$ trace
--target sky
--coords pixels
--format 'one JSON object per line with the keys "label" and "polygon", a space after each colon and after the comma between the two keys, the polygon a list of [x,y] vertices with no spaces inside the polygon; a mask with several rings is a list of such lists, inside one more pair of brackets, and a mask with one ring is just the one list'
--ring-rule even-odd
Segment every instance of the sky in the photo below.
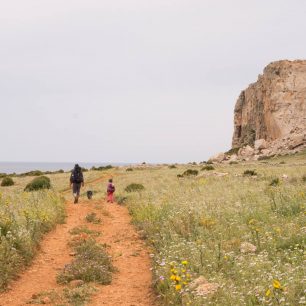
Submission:
{"label": "sky", "polygon": [[255,81],[266,65],[273,61],[284,59],[306,59],[306,1],[300,0],[107,0],[0,0],[0,161],[63,162],[141,162],[162,163],[202,161],[219,152],[228,150],[231,146],[234,105],[241,91]]}

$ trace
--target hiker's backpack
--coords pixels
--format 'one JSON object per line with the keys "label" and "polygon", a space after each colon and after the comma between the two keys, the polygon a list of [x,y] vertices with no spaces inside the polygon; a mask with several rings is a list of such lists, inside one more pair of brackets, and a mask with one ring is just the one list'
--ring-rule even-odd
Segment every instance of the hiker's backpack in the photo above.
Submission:
{"label": "hiker's backpack", "polygon": [[83,176],[80,168],[76,168],[78,169],[74,169],[72,173],[72,179],[73,183],[79,183],[83,182]]}
{"label": "hiker's backpack", "polygon": [[115,186],[113,184],[109,184],[107,189],[107,193],[108,192],[112,193],[115,192]]}

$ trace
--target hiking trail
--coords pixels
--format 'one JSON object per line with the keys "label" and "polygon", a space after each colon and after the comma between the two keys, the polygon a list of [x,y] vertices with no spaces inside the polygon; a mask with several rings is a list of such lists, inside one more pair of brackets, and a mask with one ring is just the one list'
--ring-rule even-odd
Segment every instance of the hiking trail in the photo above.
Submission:
{"label": "hiking trail", "polygon": [[[113,264],[117,271],[113,273],[112,284],[105,286],[94,284],[98,290],[92,297],[91,302],[85,305],[132,306],[153,306],[157,304],[155,295],[151,287],[152,276],[149,251],[144,242],[139,237],[134,227],[131,223],[131,219],[126,207],[115,204],[110,204],[103,200],[87,200],[80,198],[79,204],[74,205],[71,200],[72,196],[66,193],[66,198],[71,199],[66,202],[67,223],[57,225],[55,229],[45,235],[40,244],[40,248],[31,265],[25,269],[17,280],[12,282],[8,291],[0,294],[0,306],[23,306],[28,304],[32,296],[44,291],[62,288],[64,287],[56,283],[56,274],[72,261],[71,250],[67,243],[71,238],[70,230],[77,226],[85,225],[90,229],[102,232],[96,239],[99,243],[106,244],[108,253],[112,256]],[[102,221],[100,225],[86,222],[85,216],[94,211]]]}

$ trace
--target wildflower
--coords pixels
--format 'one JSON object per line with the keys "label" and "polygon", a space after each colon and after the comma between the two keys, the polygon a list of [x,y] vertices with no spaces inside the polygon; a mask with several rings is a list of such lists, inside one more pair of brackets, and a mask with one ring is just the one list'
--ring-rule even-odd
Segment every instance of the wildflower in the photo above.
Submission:
{"label": "wildflower", "polygon": [[175,281],[176,280],[176,276],[175,275],[171,275],[170,278],[171,280]]}
{"label": "wildflower", "polygon": [[175,288],[177,291],[181,290],[181,284],[180,286],[179,284],[175,286]]}
{"label": "wildflower", "polygon": [[178,283],[181,279],[180,276],[176,276],[175,279]]}
{"label": "wildflower", "polygon": [[271,295],[271,290],[269,289],[267,290],[265,295],[268,297]]}
{"label": "wildflower", "polygon": [[274,279],[273,282],[273,287],[276,289],[282,289],[280,282],[278,280]]}
{"label": "wildflower", "polygon": [[182,261],[183,266],[184,265],[187,265],[189,263],[187,262],[189,261],[186,260]]}

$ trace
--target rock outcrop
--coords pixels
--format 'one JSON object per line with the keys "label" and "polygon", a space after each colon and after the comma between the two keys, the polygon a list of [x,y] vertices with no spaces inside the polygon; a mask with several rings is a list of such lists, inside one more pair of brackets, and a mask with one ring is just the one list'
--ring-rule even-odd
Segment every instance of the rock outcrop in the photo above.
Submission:
{"label": "rock outcrop", "polygon": [[[306,147],[306,60],[289,61],[285,60],[271,63],[264,69],[264,73],[258,77],[257,82],[252,84],[246,89],[242,91],[235,106],[234,115],[234,132],[232,142],[232,148],[243,148],[240,152],[246,156],[263,154],[267,155],[287,153],[293,150],[299,150]],[[252,154],[250,147],[255,148]]]}

